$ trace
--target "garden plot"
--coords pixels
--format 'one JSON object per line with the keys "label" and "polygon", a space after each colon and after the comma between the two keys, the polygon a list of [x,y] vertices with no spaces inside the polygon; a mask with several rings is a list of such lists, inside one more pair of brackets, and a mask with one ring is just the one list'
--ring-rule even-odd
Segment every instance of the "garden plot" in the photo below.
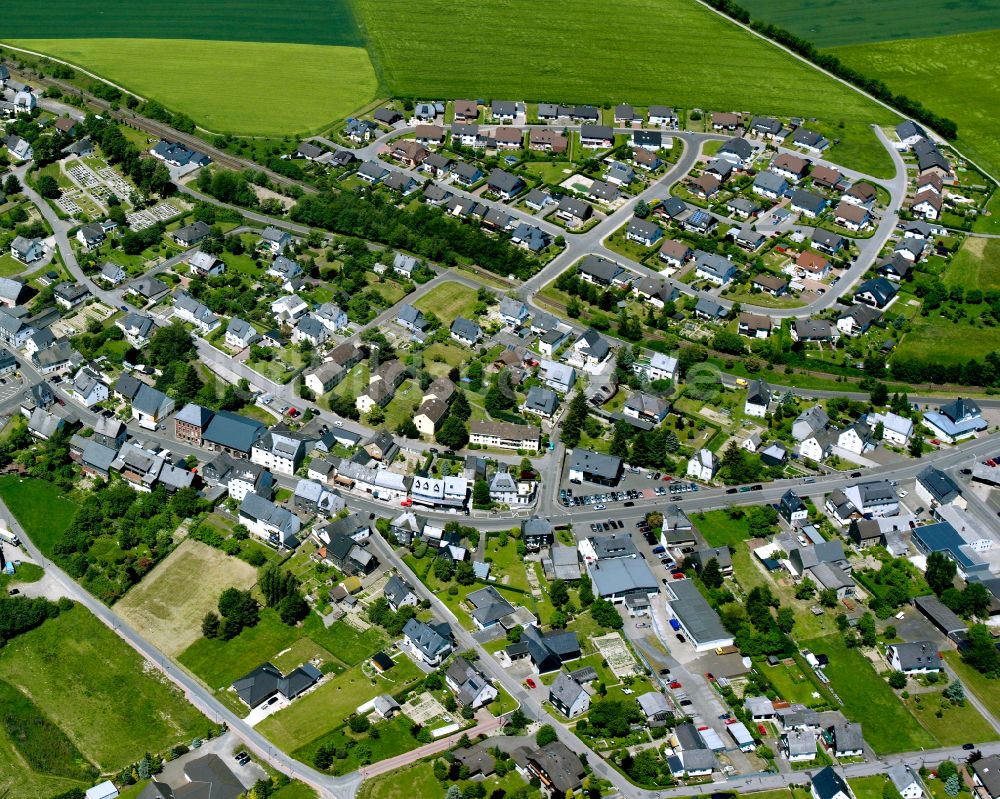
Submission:
{"label": "garden plot", "polygon": [[401,706],[400,712],[416,724],[425,725],[433,719],[444,717],[447,713],[446,709],[430,692],[425,692],[409,700]]}
{"label": "garden plot", "polygon": [[115,169],[111,167],[106,167],[98,171],[108,189],[120,199],[127,199],[131,196],[133,189],[131,185],[127,183]]}
{"label": "garden plot", "polygon": [[639,673],[638,664],[619,633],[615,632],[591,639],[600,654],[616,677],[620,679],[630,676],[634,676]]}
{"label": "garden plot", "polygon": [[103,322],[116,311],[103,304],[98,302],[84,308],[70,316],[59,319],[51,327],[53,334],[57,337],[65,336],[72,337],[86,330],[91,321]]}

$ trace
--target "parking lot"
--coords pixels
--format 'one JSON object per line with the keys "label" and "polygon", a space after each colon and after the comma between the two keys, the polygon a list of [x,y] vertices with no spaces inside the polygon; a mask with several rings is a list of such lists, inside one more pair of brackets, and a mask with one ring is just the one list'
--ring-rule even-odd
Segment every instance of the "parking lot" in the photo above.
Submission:
{"label": "parking lot", "polygon": [[0,377],[0,403],[4,403],[13,398],[20,395],[24,389],[24,384],[22,379],[13,373]]}

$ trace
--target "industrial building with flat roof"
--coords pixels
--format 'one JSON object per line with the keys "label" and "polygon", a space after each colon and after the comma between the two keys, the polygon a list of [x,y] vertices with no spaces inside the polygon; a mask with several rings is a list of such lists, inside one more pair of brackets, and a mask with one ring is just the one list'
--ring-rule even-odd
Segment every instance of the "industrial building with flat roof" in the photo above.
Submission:
{"label": "industrial building with flat roof", "polygon": [[690,639],[696,651],[702,652],[719,647],[732,645],[735,639],[723,626],[718,615],[699,591],[693,581],[686,579],[672,582],[667,585],[668,594],[667,605],[673,618],[677,620],[683,631]]}

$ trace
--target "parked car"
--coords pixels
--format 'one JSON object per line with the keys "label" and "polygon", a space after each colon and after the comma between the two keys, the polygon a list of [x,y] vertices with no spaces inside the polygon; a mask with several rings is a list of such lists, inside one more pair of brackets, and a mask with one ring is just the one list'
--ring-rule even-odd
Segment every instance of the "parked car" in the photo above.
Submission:
{"label": "parked car", "polygon": [[675,680],[670,683],[669,687],[672,689],[680,689],[682,686],[681,682]]}
{"label": "parked car", "polygon": [[533,689],[537,687],[535,681],[531,678],[530,677],[525,679],[525,683],[528,688]]}

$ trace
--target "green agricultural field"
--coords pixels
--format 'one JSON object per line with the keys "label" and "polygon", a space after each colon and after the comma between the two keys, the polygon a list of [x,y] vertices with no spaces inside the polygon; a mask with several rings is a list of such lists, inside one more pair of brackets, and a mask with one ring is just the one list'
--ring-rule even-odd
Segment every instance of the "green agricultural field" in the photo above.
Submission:
{"label": "green agricultural field", "polygon": [[859,651],[846,648],[841,635],[836,634],[801,643],[815,654],[827,654],[831,660],[825,671],[833,688],[844,702],[843,711],[848,718],[863,725],[866,740],[878,754],[884,754],[936,747],[936,739],[918,724],[883,678],[877,674],[869,661]]}
{"label": "green agricultural field", "polygon": [[249,0],[214,0],[211,4],[195,0],[151,0],[142,3],[128,2],[107,3],[103,0],[48,0],[43,4],[25,0],[7,0],[4,4],[4,30],[8,36],[22,38],[166,38],[362,46],[364,42],[347,0],[279,0],[265,4]]}
{"label": "green agricultural field", "polygon": [[958,252],[953,258],[944,274],[943,279],[947,286],[960,285],[966,288],[977,288],[984,291],[1000,289],[1000,239],[970,238],[965,240]]}
{"label": "green agricultural field", "polygon": [[[995,111],[1000,105],[1000,30],[986,32],[841,47],[829,51],[864,74],[884,81],[892,90],[918,99],[937,113],[952,118],[958,125],[959,137],[955,145],[995,176],[1000,172],[1000,140],[995,131]],[[988,4],[1000,16],[1000,4]]]}
{"label": "green agricultural field", "polygon": [[845,0],[839,3],[830,3],[823,0],[739,0],[753,16],[783,27],[823,47],[983,31],[1000,27],[1000,6],[985,0],[889,0],[876,5],[862,0]]}
{"label": "green agricultural field", "polygon": [[373,100],[378,83],[366,50],[359,47],[325,46],[264,42],[187,40],[183,39],[68,39],[8,39],[9,44],[52,55],[82,66],[144,97],[154,97],[168,108],[188,114],[197,124],[209,131],[259,135],[284,135],[318,130]]}
{"label": "green agricultural field", "polygon": [[74,518],[77,508],[76,504],[64,497],[61,491],[51,483],[33,478],[20,478],[15,475],[0,476],[0,497],[23,528],[28,537],[45,554],[51,558],[53,549]]}
{"label": "green agricultural field", "polygon": [[[627,101],[636,104],[667,103],[687,108],[752,109],[757,113],[818,116],[833,121],[887,121],[892,116],[855,92],[827,78],[783,52],[741,30],[691,0],[622,0],[613,4],[582,0],[558,9],[530,0],[506,0],[463,6],[442,0],[414,4],[403,0],[355,0],[358,19],[366,33],[377,69],[390,92],[401,96],[470,97],[600,103]],[[655,57],[659,69],[617,69],[621,57],[650,58]],[[484,48],[502,29],[504,42],[502,57],[490,58]],[[441,19],[449,20],[449,36],[441,36]],[[552,46],[553,25],[559,29],[559,46]],[[766,79],[747,82],[746,75],[767,75]]]}
{"label": "green agricultural field", "polygon": [[141,657],[85,609],[79,606],[8,642],[0,654],[0,678],[23,693],[43,715],[57,725],[87,761],[95,764],[102,773],[114,771],[142,756],[145,751],[158,752],[204,733],[207,722],[160,674],[148,672]]}

